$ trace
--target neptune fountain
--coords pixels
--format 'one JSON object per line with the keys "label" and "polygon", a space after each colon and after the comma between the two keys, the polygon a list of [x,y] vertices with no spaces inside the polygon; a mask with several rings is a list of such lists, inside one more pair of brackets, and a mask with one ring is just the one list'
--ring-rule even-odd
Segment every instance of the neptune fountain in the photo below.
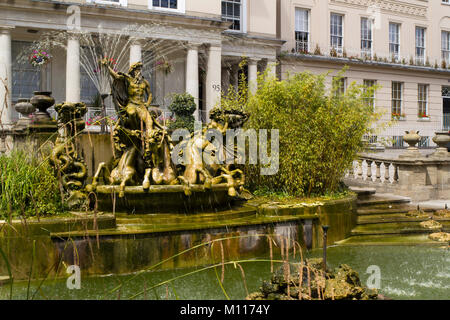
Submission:
{"label": "neptune fountain", "polygon": [[141,74],[142,62],[135,63],[129,68],[128,73],[116,72],[112,67],[109,60],[103,59],[100,64],[108,70],[112,78],[112,95],[118,118],[112,130],[113,150],[113,159],[109,162],[100,163],[91,183],[86,186],[86,193],[95,194],[94,201],[100,210],[134,212],[138,211],[147,213],[164,210],[174,211],[188,209],[193,210],[227,205],[242,193],[244,182],[243,172],[230,164],[220,164],[225,152],[223,148],[219,149],[208,137],[213,130],[215,134],[225,135],[227,129],[235,129],[242,126],[249,116],[241,110],[222,110],[218,107],[211,112],[211,124],[189,135],[184,131],[184,139],[175,147],[168,130],[156,120],[161,111],[156,108],[150,108],[152,97],[149,83]]}

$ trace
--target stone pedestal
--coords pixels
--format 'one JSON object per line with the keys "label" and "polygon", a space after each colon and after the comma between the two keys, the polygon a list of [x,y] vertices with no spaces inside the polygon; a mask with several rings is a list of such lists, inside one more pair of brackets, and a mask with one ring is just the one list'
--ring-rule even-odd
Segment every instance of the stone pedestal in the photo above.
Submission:
{"label": "stone pedestal", "polygon": [[435,152],[430,156],[433,158],[445,158],[449,157],[449,153],[447,147],[448,143],[450,143],[450,135],[448,131],[445,131],[441,132],[436,132],[435,135],[432,140],[438,145]]}

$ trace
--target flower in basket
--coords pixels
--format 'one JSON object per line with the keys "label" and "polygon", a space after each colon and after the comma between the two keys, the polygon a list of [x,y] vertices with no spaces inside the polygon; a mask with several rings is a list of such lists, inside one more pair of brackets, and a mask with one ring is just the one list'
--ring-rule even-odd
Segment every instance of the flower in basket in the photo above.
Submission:
{"label": "flower in basket", "polygon": [[49,62],[51,58],[51,55],[45,51],[43,50],[34,49],[32,54],[30,55],[29,60],[31,64],[35,67],[43,66]]}
{"label": "flower in basket", "polygon": [[401,118],[405,118],[406,115],[403,113],[402,114],[393,112],[392,114],[391,114],[393,118],[399,119]]}
{"label": "flower in basket", "polygon": [[173,66],[172,64],[167,58],[163,57],[163,58],[157,61],[156,61],[155,65],[157,69],[161,70],[167,75],[173,72]]}

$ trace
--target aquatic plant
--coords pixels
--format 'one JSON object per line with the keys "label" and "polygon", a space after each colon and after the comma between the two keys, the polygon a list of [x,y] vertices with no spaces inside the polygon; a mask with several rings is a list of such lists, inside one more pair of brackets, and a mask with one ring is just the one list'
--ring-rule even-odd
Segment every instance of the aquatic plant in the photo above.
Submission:
{"label": "aquatic plant", "polygon": [[41,160],[37,155],[27,152],[19,150],[15,150],[9,155],[4,155],[0,156],[0,217],[21,216],[27,217],[34,216],[41,216],[58,214],[65,211],[61,198],[58,180],[47,160]]}

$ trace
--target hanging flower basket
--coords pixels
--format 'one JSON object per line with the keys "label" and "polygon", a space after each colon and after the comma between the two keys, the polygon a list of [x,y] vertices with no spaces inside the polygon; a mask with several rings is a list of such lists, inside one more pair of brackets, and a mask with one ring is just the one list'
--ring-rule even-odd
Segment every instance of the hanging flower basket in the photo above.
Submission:
{"label": "hanging flower basket", "polygon": [[173,66],[171,62],[164,57],[163,58],[157,61],[156,62],[155,64],[157,69],[158,69],[165,73],[165,75],[167,75],[173,72]]}
{"label": "hanging flower basket", "polygon": [[40,50],[34,49],[32,54],[30,56],[29,60],[31,65],[32,65],[35,67],[40,67],[45,65],[50,61],[51,57],[51,55],[45,51],[44,50]]}

